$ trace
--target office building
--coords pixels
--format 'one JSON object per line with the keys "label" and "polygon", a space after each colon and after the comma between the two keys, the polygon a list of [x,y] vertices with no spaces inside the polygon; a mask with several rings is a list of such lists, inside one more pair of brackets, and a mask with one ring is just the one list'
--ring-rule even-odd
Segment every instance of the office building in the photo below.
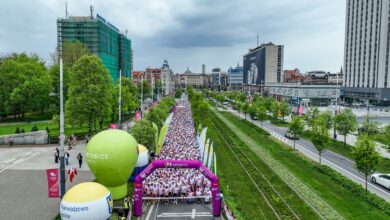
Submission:
{"label": "office building", "polygon": [[243,56],[243,69],[244,75],[243,80],[245,85],[260,85],[264,83],[280,83],[282,80],[283,67],[284,45],[276,45],[272,43],[266,43],[268,44],[263,44],[253,49],[250,49],[248,53]]}
{"label": "office building", "polygon": [[57,21],[57,43],[59,55],[62,55],[64,42],[72,42],[79,41],[84,44],[89,51],[101,58],[103,64],[108,70],[115,83],[119,76],[119,70],[122,70],[122,76],[129,77],[131,76],[132,66],[131,41],[127,38],[126,34],[121,33],[119,29],[98,14],[94,17],[91,9],[91,16],[72,16],[64,18],[59,18]]}
{"label": "office building", "polygon": [[387,101],[390,100],[390,75],[389,71],[390,51],[390,21],[389,0],[372,0],[368,1],[350,0],[346,0],[346,7],[345,47],[344,56],[344,68],[343,93],[344,97],[351,100],[356,99]]}
{"label": "office building", "polygon": [[242,85],[243,83],[243,67],[238,64],[237,63],[237,67],[232,68],[231,66],[228,71],[229,79],[229,85],[232,86]]}

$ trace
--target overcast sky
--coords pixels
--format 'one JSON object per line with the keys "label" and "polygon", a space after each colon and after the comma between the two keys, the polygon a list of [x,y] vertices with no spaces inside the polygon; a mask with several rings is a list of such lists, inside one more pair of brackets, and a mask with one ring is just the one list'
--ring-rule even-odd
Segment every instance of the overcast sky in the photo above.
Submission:
{"label": "overcast sky", "polygon": [[[284,64],[284,69],[298,68],[302,71],[318,70],[339,71],[343,63],[345,12],[345,0],[189,0],[83,0],[67,0],[69,13],[74,16],[89,15],[89,5],[93,5],[96,13],[100,14],[124,32],[127,28],[134,51],[134,70],[141,70],[147,67],[160,67],[164,59],[167,59],[174,72],[184,72],[188,66],[192,72],[201,72],[201,64],[206,64],[206,71],[210,72],[212,67],[222,67],[225,71],[231,66],[236,66],[238,61],[242,65],[242,55],[246,53],[248,49],[256,46],[256,37],[259,33],[260,42],[272,42],[285,45]],[[56,18],[65,16],[65,0],[0,0],[0,55],[14,52],[36,53],[50,63],[50,53],[56,48]]]}

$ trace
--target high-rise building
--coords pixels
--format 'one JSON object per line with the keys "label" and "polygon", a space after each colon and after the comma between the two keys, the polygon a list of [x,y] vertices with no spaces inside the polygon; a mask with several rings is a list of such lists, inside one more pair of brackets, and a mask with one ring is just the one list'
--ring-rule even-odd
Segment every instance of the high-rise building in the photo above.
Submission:
{"label": "high-rise building", "polygon": [[205,64],[202,64],[202,74],[206,74],[206,68]]}
{"label": "high-rise building", "polygon": [[79,41],[84,44],[89,51],[90,52],[100,57],[104,66],[108,69],[111,76],[114,82],[119,78],[119,70],[122,70],[122,76],[130,77],[132,68],[131,42],[126,35],[121,33],[118,28],[113,25],[98,14],[94,18],[91,10],[91,16],[72,16],[65,18],[59,18],[57,21],[57,37],[58,51],[60,55],[62,54],[64,42],[68,41],[70,42]]}
{"label": "high-rise building", "polygon": [[263,44],[253,49],[250,49],[248,53],[243,56],[243,63],[244,79],[243,81],[245,85],[259,85],[265,83],[280,83],[282,80],[283,65],[284,49],[284,45],[276,45],[270,42],[271,43]]}
{"label": "high-rise building", "polygon": [[390,75],[389,71],[390,51],[390,0],[372,0],[368,1],[358,0],[346,0],[346,7],[345,47],[344,56],[344,72],[343,89],[344,97],[349,98],[357,98],[381,100],[390,100]]}

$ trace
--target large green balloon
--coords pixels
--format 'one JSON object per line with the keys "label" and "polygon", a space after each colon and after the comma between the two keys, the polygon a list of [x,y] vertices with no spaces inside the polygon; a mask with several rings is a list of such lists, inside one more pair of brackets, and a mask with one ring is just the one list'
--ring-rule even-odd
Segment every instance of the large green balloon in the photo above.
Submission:
{"label": "large green balloon", "polygon": [[111,129],[100,132],[91,139],[86,148],[86,158],[88,165],[98,181],[109,189],[114,200],[124,198],[127,194],[127,181],[133,171],[138,158],[137,151],[137,142],[131,135],[124,131],[115,129]]}

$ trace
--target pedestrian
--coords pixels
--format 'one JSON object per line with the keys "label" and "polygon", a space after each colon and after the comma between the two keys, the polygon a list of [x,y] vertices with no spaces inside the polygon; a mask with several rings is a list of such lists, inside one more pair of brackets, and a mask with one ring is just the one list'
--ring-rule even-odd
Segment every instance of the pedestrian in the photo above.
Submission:
{"label": "pedestrian", "polygon": [[87,133],[85,136],[85,140],[86,144],[88,144],[89,138]]}
{"label": "pedestrian", "polygon": [[82,166],[82,159],[83,157],[80,152],[77,156],[77,159],[79,163],[79,168],[83,167]]}
{"label": "pedestrian", "polygon": [[10,136],[9,141],[9,145],[10,147],[14,145],[14,140],[13,136]]}
{"label": "pedestrian", "polygon": [[68,150],[71,150],[72,148],[71,137],[69,137],[68,140]]}
{"label": "pedestrian", "polygon": [[58,155],[57,150],[54,154],[55,159],[55,163],[58,163],[59,159],[59,153]]}
{"label": "pedestrian", "polygon": [[124,200],[124,211],[125,217],[127,217],[129,212],[130,206],[129,200],[128,197],[125,197]]}
{"label": "pedestrian", "polygon": [[65,152],[64,157],[66,165],[69,165],[69,158],[70,156],[68,152]]}

